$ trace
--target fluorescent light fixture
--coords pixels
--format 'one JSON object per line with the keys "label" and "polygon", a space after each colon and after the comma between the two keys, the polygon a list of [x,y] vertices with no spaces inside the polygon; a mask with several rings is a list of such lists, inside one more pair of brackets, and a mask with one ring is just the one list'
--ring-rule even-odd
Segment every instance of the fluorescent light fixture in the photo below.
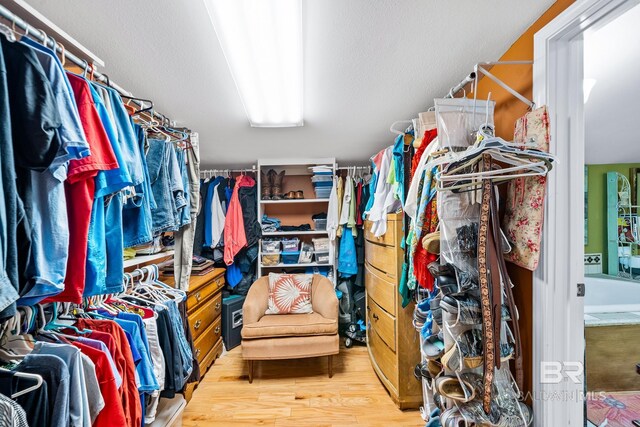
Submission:
{"label": "fluorescent light fixture", "polygon": [[587,103],[592,90],[595,85],[597,81],[596,79],[583,79],[583,100],[585,105]]}
{"label": "fluorescent light fixture", "polygon": [[255,127],[291,127],[303,125],[303,65],[302,0],[204,0],[251,125]]}

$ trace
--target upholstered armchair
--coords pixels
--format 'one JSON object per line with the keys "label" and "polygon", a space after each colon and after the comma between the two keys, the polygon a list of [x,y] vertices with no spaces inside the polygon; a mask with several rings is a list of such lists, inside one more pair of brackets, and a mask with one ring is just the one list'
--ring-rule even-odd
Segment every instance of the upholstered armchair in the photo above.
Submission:
{"label": "upholstered armchair", "polygon": [[328,356],[329,377],[333,377],[333,363],[332,356],[339,353],[338,317],[338,302],[332,282],[321,275],[313,275],[311,300],[313,313],[307,314],[265,314],[268,306],[269,284],[268,276],[259,278],[250,288],[243,306],[242,350],[243,357],[249,363],[249,382],[253,382],[254,361],[302,358]]}

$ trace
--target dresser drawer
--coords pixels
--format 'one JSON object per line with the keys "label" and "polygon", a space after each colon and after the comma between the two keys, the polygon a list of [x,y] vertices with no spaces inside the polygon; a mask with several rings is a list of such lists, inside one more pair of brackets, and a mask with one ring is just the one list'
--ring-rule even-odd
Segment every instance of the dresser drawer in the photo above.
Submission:
{"label": "dresser drawer", "polygon": [[369,349],[374,362],[387,380],[395,389],[394,393],[397,393],[398,387],[398,368],[396,355],[385,343],[380,337],[374,325],[370,324],[367,332]]}
{"label": "dresser drawer", "polygon": [[204,375],[217,358],[221,355],[222,351],[223,343],[221,338],[214,345],[213,347],[202,360],[199,364],[201,375]]}
{"label": "dresser drawer", "polygon": [[400,250],[390,246],[386,246],[373,243],[367,243],[365,247],[365,258],[369,265],[379,270],[389,279],[395,282],[399,279],[398,274],[398,254]]}
{"label": "dresser drawer", "polygon": [[369,221],[365,221],[364,226],[364,236],[367,241],[379,244],[395,247],[398,243],[399,238],[396,234],[396,230],[395,223],[391,221],[387,221],[387,228],[386,233],[378,238],[374,234],[371,230],[373,222]]}
{"label": "dresser drawer", "polygon": [[387,345],[392,351],[396,352],[396,334],[395,327],[396,319],[390,315],[377,304],[374,300],[370,298],[367,305],[367,314],[369,322],[377,332],[379,336]]}
{"label": "dresser drawer", "polygon": [[398,293],[397,286],[386,279],[384,273],[378,271],[367,263],[365,263],[365,284],[368,297],[373,300],[386,311],[393,316],[396,316],[396,310]]}
{"label": "dresser drawer", "polygon": [[201,363],[221,337],[221,318],[214,321],[215,322],[208,327],[198,338],[194,340],[194,344],[195,356],[199,363]]}
{"label": "dresser drawer", "polygon": [[203,303],[225,285],[224,275],[221,275],[216,278],[210,282],[206,284],[188,292],[187,303],[187,312],[190,313],[201,304]]}
{"label": "dresser drawer", "polygon": [[211,298],[195,311],[191,314],[188,315],[190,329],[194,340],[204,333],[204,332],[216,319],[220,318],[222,305],[222,293],[220,292]]}

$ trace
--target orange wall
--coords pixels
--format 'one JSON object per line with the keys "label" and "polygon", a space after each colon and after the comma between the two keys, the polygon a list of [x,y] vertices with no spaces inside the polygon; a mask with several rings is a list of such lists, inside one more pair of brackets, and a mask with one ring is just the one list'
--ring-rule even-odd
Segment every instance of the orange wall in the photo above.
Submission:
{"label": "orange wall", "polygon": [[[520,315],[520,325],[523,347],[523,359],[525,371],[525,380],[524,389],[532,392],[532,332],[533,328],[532,307],[532,272],[509,263],[509,273],[515,285],[514,295]],[[527,112],[528,107],[488,78],[482,78],[478,85],[477,95],[478,99],[485,99],[491,91],[491,99],[496,100],[495,118],[496,134],[507,140],[512,140],[515,121]],[[557,0],[507,51],[499,60],[533,60],[534,34],[574,2],[572,0]],[[491,71],[494,75],[527,98],[532,100],[533,78],[533,70],[531,65],[514,65],[512,66],[496,66]]]}

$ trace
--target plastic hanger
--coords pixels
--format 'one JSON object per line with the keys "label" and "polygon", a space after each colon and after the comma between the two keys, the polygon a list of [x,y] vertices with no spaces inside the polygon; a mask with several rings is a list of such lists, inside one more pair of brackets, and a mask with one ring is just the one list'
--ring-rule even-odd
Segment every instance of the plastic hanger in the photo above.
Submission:
{"label": "plastic hanger", "polygon": [[32,379],[36,380],[36,384],[27,388],[12,394],[11,397],[13,399],[17,399],[16,398],[27,394],[31,392],[36,390],[41,387],[43,383],[43,379],[40,375],[36,374],[22,372],[16,371],[11,371],[0,367],[0,371],[8,372],[19,378],[25,378]]}
{"label": "plastic hanger", "polygon": [[391,132],[397,135],[403,135],[407,132],[405,132],[406,128],[401,131],[397,129],[395,129],[395,126],[399,124],[413,124],[413,120],[400,120],[392,123],[389,129]]}
{"label": "plastic hanger", "polygon": [[86,334],[92,331],[88,329],[80,330],[73,325],[62,324],[57,322],[58,318],[58,307],[56,301],[53,304],[53,317],[51,321],[44,325],[43,331],[49,331],[57,329],[66,328],[70,329],[74,331],[79,334]]}
{"label": "plastic hanger", "polygon": [[14,33],[11,28],[1,23],[0,24],[0,33],[2,33],[6,38],[9,42],[16,42],[16,37]]}

